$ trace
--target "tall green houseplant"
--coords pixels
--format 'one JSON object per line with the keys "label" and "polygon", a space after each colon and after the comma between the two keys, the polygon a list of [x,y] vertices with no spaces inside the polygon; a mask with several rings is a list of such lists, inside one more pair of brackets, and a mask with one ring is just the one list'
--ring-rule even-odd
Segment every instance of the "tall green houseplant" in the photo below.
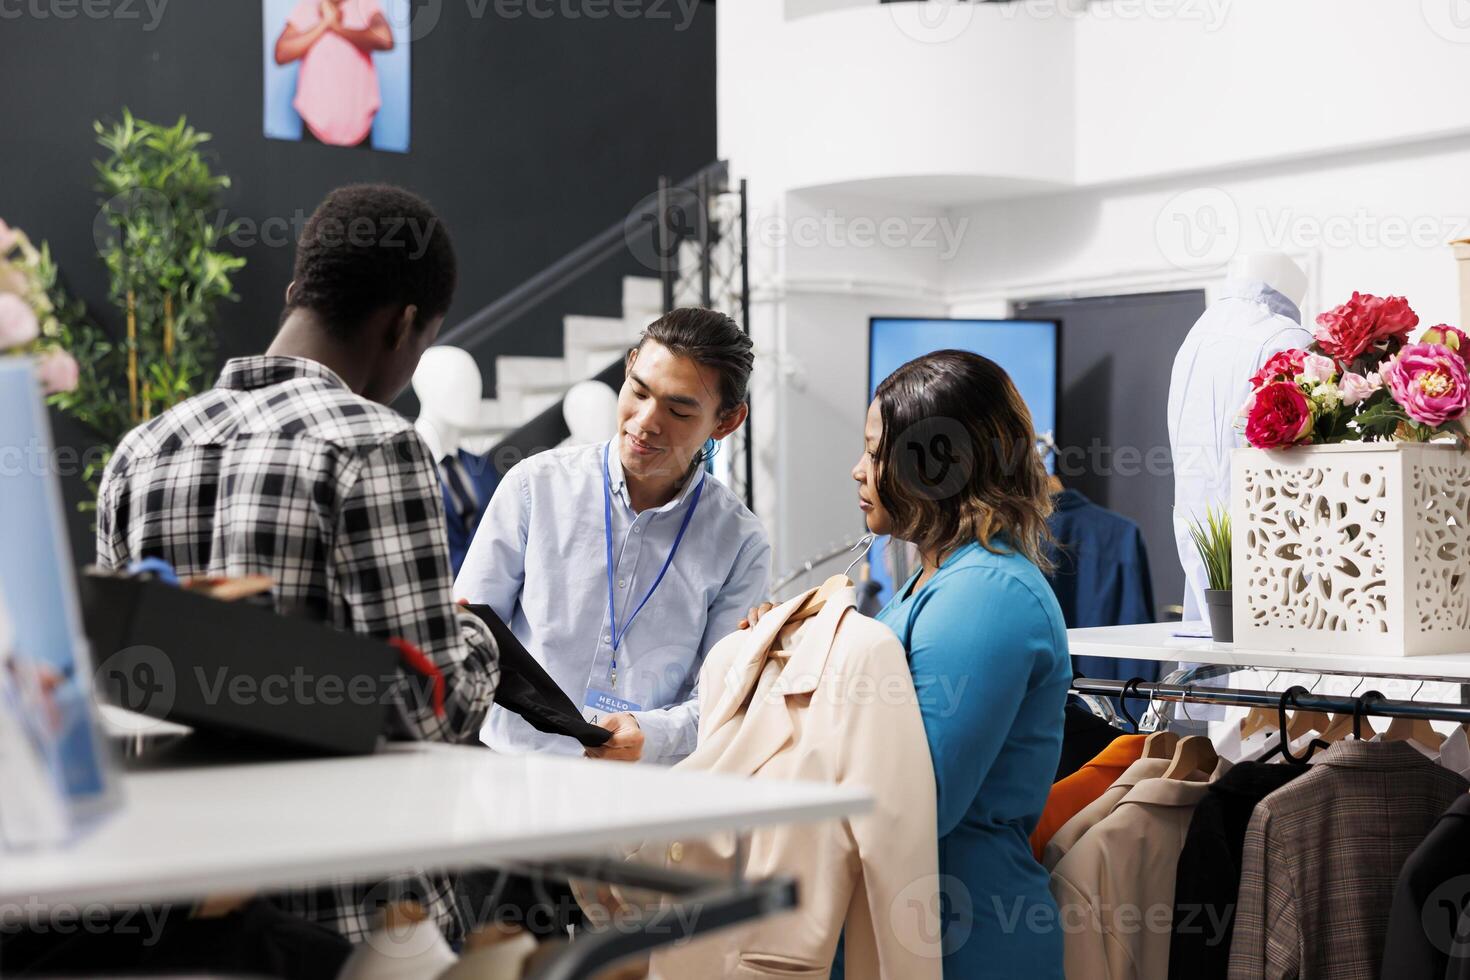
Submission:
{"label": "tall green houseplant", "polygon": [[[98,142],[109,154],[96,164],[102,202],[96,226],[99,250],[110,274],[110,298],[124,317],[120,341],[91,327],[75,330],[71,348],[83,367],[79,389],[60,401],[62,407],[93,428],[110,449],[131,428],[197,392],[212,380],[215,342],[213,328],[218,301],[236,299],[230,279],[246,262],[218,248],[233,228],[217,222],[219,193],[230,186],[229,176],[214,173],[202,150],[212,137],[189,126],[183,117],[170,127],[138,119],[125,109],[120,123],[94,122]],[[102,463],[84,476],[95,490]]]}

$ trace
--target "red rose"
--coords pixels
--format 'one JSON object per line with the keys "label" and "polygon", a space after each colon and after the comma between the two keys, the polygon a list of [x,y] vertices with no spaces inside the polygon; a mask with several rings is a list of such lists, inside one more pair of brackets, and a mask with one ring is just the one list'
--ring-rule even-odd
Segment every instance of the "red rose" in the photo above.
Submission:
{"label": "red rose", "polygon": [[1280,448],[1306,441],[1312,432],[1313,418],[1308,400],[1297,384],[1281,382],[1266,385],[1254,394],[1246,408],[1247,423],[1245,432],[1247,440],[1253,447],[1264,449]]}
{"label": "red rose", "polygon": [[1402,297],[1380,297],[1354,292],[1349,302],[1317,316],[1314,336],[1322,352],[1347,365],[1381,340],[1396,339],[1400,345],[1407,342],[1410,331],[1418,324],[1418,317]]}
{"label": "red rose", "polygon": [[1307,351],[1296,349],[1287,349],[1274,354],[1263,366],[1259,372],[1251,378],[1250,383],[1253,390],[1261,387],[1266,384],[1282,380],[1291,381],[1302,372]]}

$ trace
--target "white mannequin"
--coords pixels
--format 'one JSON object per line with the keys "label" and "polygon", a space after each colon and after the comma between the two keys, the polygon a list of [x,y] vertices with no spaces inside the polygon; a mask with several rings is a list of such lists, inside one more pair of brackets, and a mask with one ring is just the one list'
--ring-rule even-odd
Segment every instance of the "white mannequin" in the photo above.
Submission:
{"label": "white mannequin", "polygon": [[467,351],[451,346],[434,346],[425,351],[413,376],[412,385],[421,407],[415,426],[437,463],[447,455],[455,455],[464,445],[467,430],[478,428],[481,412],[482,378],[475,360]]}
{"label": "white mannequin", "polygon": [[1262,282],[1288,299],[1300,309],[1307,290],[1307,275],[1292,258],[1283,253],[1261,251],[1240,254],[1234,259],[1229,268],[1229,278],[1236,280],[1249,280]]}
{"label": "white mannequin", "polygon": [[571,434],[563,445],[580,445],[605,442],[617,433],[617,395],[609,385],[595,380],[585,380],[574,385],[567,391],[563,404],[563,414]]}

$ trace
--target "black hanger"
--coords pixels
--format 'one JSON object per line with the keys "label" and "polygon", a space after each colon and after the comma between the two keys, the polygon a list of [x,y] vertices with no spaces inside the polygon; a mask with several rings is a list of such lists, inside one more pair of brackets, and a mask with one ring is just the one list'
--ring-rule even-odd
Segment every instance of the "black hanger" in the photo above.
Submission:
{"label": "black hanger", "polygon": [[1361,724],[1366,713],[1366,701],[1370,699],[1383,700],[1385,696],[1377,690],[1371,690],[1355,699],[1353,711],[1353,738],[1361,741]]}
{"label": "black hanger", "polygon": [[1139,730],[1138,721],[1128,709],[1126,701],[1129,697],[1138,698],[1144,697],[1139,691],[1138,686],[1146,680],[1140,676],[1135,676],[1124,683],[1123,687],[1118,696],[1118,702],[1120,710],[1134,732]]}
{"label": "black hanger", "polygon": [[1261,757],[1263,761],[1278,753],[1290,764],[1305,766],[1316,750],[1330,747],[1328,743],[1318,738],[1312,739],[1301,757],[1294,756],[1289,746],[1289,738],[1286,714],[1287,706],[1300,707],[1296,700],[1298,695],[1311,693],[1304,687],[1298,685],[1288,688],[1282,695],[1278,707],[1278,734],[1280,743]]}

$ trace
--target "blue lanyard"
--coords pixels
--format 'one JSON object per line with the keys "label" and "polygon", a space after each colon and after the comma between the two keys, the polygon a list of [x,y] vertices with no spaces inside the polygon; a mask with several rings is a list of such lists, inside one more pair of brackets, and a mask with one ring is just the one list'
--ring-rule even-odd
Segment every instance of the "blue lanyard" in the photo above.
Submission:
{"label": "blue lanyard", "polygon": [[613,652],[612,668],[616,677],[616,654],[624,637],[638,615],[654,594],[671,565],[701,497],[705,476],[701,474],[668,556],[649,590],[620,630],[617,625],[615,608],[614,569],[612,519],[612,499],[608,466],[608,447],[605,443],[603,454],[606,551],[609,619],[611,626],[611,641]]}

